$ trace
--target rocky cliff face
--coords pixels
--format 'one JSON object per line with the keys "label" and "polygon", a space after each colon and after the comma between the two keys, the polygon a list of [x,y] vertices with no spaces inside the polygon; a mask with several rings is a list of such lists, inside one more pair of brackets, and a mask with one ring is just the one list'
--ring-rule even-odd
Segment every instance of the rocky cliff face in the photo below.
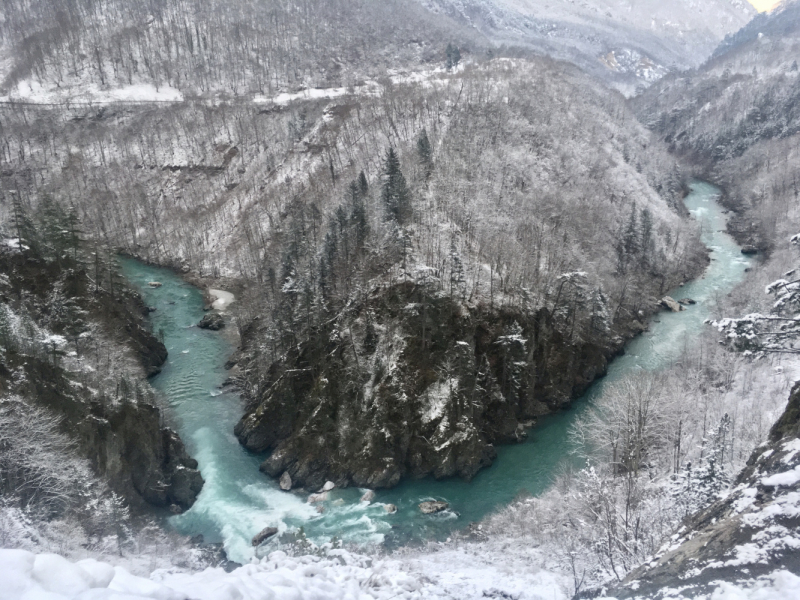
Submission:
{"label": "rocky cliff face", "polygon": [[695,515],[686,524],[650,563],[633,572],[618,589],[611,590],[608,594],[619,598],[665,598],[679,588],[687,598],[707,593],[720,581],[747,586],[772,577],[782,568],[794,573],[800,572],[800,538],[797,533],[800,526],[800,382],[792,390],[787,410],[773,427],[768,440],[754,451],[746,467],[739,475],[734,488],[728,496]]}
{"label": "rocky cliff face", "polygon": [[[168,355],[165,346],[148,331],[143,318],[147,311],[140,297],[117,282],[111,290],[93,286],[87,270],[67,259],[55,263],[21,252],[0,252],[0,299],[11,309],[4,316],[0,370],[0,395],[14,394],[33,404],[47,408],[60,418],[62,430],[75,440],[79,453],[89,459],[96,473],[133,505],[176,506],[184,510],[192,505],[203,484],[196,461],[188,456],[178,434],[163,425],[163,417],[142,375],[157,373]],[[8,322],[11,314],[24,316],[29,344],[15,343],[17,324]],[[51,342],[36,342],[43,336]]]}
{"label": "rocky cliff face", "polygon": [[[604,374],[610,357],[622,348],[622,338],[616,335],[582,337],[563,333],[546,309],[531,313],[518,309],[470,306],[444,293],[426,293],[410,283],[397,285],[371,296],[343,323],[318,330],[313,338],[299,345],[287,360],[273,363],[256,391],[250,394],[248,409],[234,431],[243,445],[254,452],[273,451],[260,468],[274,478],[288,471],[294,485],[314,489],[331,480],[340,486],[392,487],[404,477],[457,476],[469,479],[495,458],[495,444],[523,440],[526,428],[537,417],[568,406],[594,379]],[[258,368],[257,352],[245,350],[239,361],[245,370]]]}

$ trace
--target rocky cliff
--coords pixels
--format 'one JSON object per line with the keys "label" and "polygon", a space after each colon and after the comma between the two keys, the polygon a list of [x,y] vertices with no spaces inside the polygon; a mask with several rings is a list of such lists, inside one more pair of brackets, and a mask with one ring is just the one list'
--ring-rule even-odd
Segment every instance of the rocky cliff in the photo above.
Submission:
{"label": "rocky cliff", "polygon": [[[460,476],[469,479],[495,458],[495,444],[519,441],[536,417],[567,407],[594,379],[605,374],[608,360],[622,348],[623,338],[616,332],[596,335],[564,329],[545,308],[532,313],[519,309],[470,305],[443,293],[430,293],[408,282],[377,292],[354,310],[348,319],[320,328],[285,360],[273,363],[258,388],[249,394],[249,405],[235,432],[242,444],[252,451],[273,451],[260,468],[274,478],[288,472],[294,485],[314,490],[330,479],[340,486],[391,487],[404,478]],[[246,347],[239,361],[245,371],[258,369],[257,353]],[[622,333],[630,336],[638,324]],[[252,330],[245,340],[256,336]]]}
{"label": "rocky cliff", "polygon": [[620,598],[657,598],[674,597],[678,589],[686,597],[695,597],[715,589],[720,581],[747,587],[775,578],[777,571],[787,570],[793,573],[800,572],[800,538],[797,533],[800,526],[800,382],[793,388],[786,411],[773,427],[768,440],[754,451],[745,468],[739,475],[733,489],[729,495],[692,517],[650,563],[633,572],[618,589],[609,590],[608,594]]}
{"label": "rocky cliff", "polygon": [[22,252],[11,250],[0,252],[0,300],[5,305],[2,317],[2,350],[0,354],[0,396],[11,394],[48,410],[60,418],[62,430],[73,438],[79,453],[89,459],[96,473],[133,505],[176,506],[184,510],[192,505],[203,484],[196,462],[188,456],[178,434],[163,425],[163,416],[143,376],[157,373],[168,355],[165,346],[147,330],[144,318],[147,311],[140,297],[114,278],[113,260],[103,264],[104,284],[100,285],[95,277],[101,270],[99,263],[95,272],[81,261],[62,255],[59,260],[51,260],[28,247]]}

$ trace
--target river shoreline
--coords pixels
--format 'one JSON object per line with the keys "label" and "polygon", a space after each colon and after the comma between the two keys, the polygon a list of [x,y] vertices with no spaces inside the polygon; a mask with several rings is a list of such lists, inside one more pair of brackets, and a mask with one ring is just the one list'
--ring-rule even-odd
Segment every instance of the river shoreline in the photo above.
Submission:
{"label": "river shoreline", "polygon": [[[235,349],[224,337],[194,327],[203,313],[206,298],[192,284],[200,280],[206,288],[210,281],[171,271],[154,271],[146,265],[127,263],[142,284],[155,273],[163,273],[164,289],[141,291],[160,305],[151,318],[154,327],[168,325],[167,337],[171,355],[163,374],[152,380],[171,400],[181,431],[199,462],[208,482],[195,508],[169,520],[179,531],[188,535],[203,534],[207,543],[223,543],[230,559],[242,563],[254,555],[249,539],[266,526],[278,526],[281,535],[303,527],[310,540],[322,542],[334,535],[352,544],[382,544],[386,549],[447,537],[512,501],[520,492],[538,494],[549,487],[550,475],[564,457],[568,425],[590,403],[592,390],[601,390],[607,381],[595,381],[587,395],[573,402],[570,410],[543,417],[523,443],[497,447],[499,456],[492,466],[480,471],[471,484],[458,479],[405,481],[393,489],[379,491],[373,503],[358,502],[363,492],[357,488],[335,489],[322,504],[324,513],[305,501],[305,494],[280,492],[277,483],[257,471],[262,457],[246,452],[230,434],[243,406],[243,400],[229,388],[219,389],[229,375],[222,367]],[[687,326],[687,319],[699,319],[698,306],[683,313],[666,313],[650,322],[650,332],[644,324],[626,340],[625,353],[609,363],[609,379],[614,379],[625,364],[635,364],[641,348],[647,348],[661,332]],[[708,287],[720,262],[698,261],[698,278],[677,289],[693,295],[692,286]],[[450,509],[436,515],[421,515],[416,505],[425,500],[450,501]],[[399,511],[389,515],[383,507],[393,504]],[[647,307],[649,316],[658,312],[657,306]],[[280,535],[266,546],[278,547]],[[189,309],[179,305],[176,299],[189,303]]]}

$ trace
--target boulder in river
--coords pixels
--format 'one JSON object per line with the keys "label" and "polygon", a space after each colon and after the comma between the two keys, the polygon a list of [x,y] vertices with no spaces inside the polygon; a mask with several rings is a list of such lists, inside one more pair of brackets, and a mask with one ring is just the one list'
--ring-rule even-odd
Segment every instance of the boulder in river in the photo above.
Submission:
{"label": "boulder in river", "polygon": [[688,305],[695,305],[696,301],[690,298],[683,298],[678,301],[680,304],[685,306]]}
{"label": "boulder in river", "polygon": [[425,501],[421,503],[420,502],[419,507],[422,513],[427,514],[434,514],[446,510],[449,506],[448,502],[436,501]]}
{"label": "boulder in river", "polygon": [[152,288],[158,288],[162,287],[163,284],[161,282],[153,281],[152,281],[147,284]]}
{"label": "boulder in river", "polygon": [[759,251],[757,247],[750,245],[746,245],[741,248],[741,253],[745,255],[753,255],[758,254]]}
{"label": "boulder in river", "polygon": [[374,500],[376,495],[374,491],[372,490],[367,490],[362,496],[360,499],[361,502],[366,502],[370,503]]}
{"label": "boulder in river", "polygon": [[321,487],[320,493],[328,492],[334,489],[335,487],[335,483],[331,481],[327,481],[322,488]]}
{"label": "boulder in river", "polygon": [[385,503],[384,508],[387,513],[392,514],[396,513],[398,509],[397,509],[396,505],[392,504],[386,504]]}
{"label": "boulder in river", "polygon": [[683,306],[679,303],[669,296],[665,296],[660,302],[661,306],[673,312],[679,312],[685,310]]}
{"label": "boulder in river", "polygon": [[217,331],[225,327],[225,322],[221,315],[214,313],[205,314],[198,324],[199,328]]}
{"label": "boulder in river", "polygon": [[311,494],[308,499],[308,503],[312,504],[328,500],[328,493],[326,492],[321,493]]}
{"label": "boulder in river", "polygon": [[286,491],[291,490],[292,486],[292,480],[290,474],[286,470],[281,477],[279,483],[281,490]]}
{"label": "boulder in river", "polygon": [[256,547],[260,545],[264,542],[278,533],[278,529],[274,527],[266,527],[260,532],[252,538],[252,546]]}

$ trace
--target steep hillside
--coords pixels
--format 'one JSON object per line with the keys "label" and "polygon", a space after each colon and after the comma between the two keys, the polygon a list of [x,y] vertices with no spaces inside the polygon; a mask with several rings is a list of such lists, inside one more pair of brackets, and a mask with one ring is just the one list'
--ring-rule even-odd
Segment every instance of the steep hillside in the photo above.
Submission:
{"label": "steep hillside", "polygon": [[496,43],[529,47],[541,53],[572,61],[591,72],[631,93],[637,85],[652,83],[668,72],[696,66],[706,59],[725,35],[735,32],[757,14],[751,5],[744,0],[722,0],[709,3],[699,3],[689,0],[672,0],[668,2],[635,2],[604,0],[577,3],[564,1],[541,3],[530,0],[421,0],[423,5],[475,28]]}
{"label": "steep hillside", "polygon": [[[43,192],[76,209],[89,230],[111,245],[162,264],[241,279],[238,325],[246,343],[238,360],[246,373],[241,387],[252,404],[237,433],[252,450],[278,449],[264,469],[273,474],[288,470],[298,483],[313,486],[324,477],[390,486],[406,474],[471,475],[493,458],[492,443],[519,440],[531,418],[564,406],[596,377],[666,290],[697,273],[704,263],[695,230],[683,220],[681,175],[628,111],[622,98],[593,83],[571,66],[550,61],[497,60],[451,73],[423,73],[339,91],[335,98],[287,97],[261,102],[186,102],[164,107],[121,105],[99,109],[12,106],[3,111],[3,187],[21,190],[34,207]],[[355,450],[341,464],[331,461],[330,443]],[[374,438],[367,455],[357,457],[366,433]]]}
{"label": "steep hillside", "polygon": [[5,3],[0,31],[0,95],[9,94],[11,98],[39,101],[71,98],[173,100],[184,97],[203,96],[227,97],[258,94],[272,96],[280,92],[319,87],[343,87],[357,85],[364,78],[382,76],[392,69],[444,64],[447,41],[453,41],[463,47],[478,47],[482,36],[443,17],[430,20],[430,14],[416,3],[403,0],[376,2],[364,0],[306,0],[294,2],[242,0],[237,2],[186,0],[155,2],[112,0],[47,1],[35,0],[14,0]]}
{"label": "steep hillside", "polygon": [[800,519],[800,385],[796,385],[792,391],[786,411],[771,430],[768,441],[755,450],[746,467],[739,475],[731,492],[727,497],[693,516],[653,558],[647,565],[633,572],[619,589],[613,589],[607,593],[618,598],[704,597],[714,591],[718,594],[739,589],[740,597],[749,597],[749,589],[755,598],[758,588],[775,588],[775,597],[793,597],[798,588],[788,574],[800,571],[800,541],[796,534]]}
{"label": "steep hillside", "polygon": [[[13,219],[2,224],[0,256],[0,401],[3,452],[0,479],[4,506],[19,504],[37,515],[55,515],[94,500],[94,493],[103,494],[106,484],[138,510],[149,505],[180,511],[191,506],[204,483],[177,434],[163,425],[163,417],[144,375],[157,373],[168,355],[164,345],[149,332],[143,318],[147,311],[140,298],[127,288],[110,259],[100,247],[89,248],[81,239],[80,226],[73,213],[64,213],[49,199],[38,205],[38,215],[32,218],[18,201],[14,201]],[[62,476],[60,459],[71,463]],[[90,472],[102,483],[95,489]]]}
{"label": "steep hillside", "polygon": [[800,4],[793,2],[766,16],[762,16],[723,44],[712,59],[696,71],[668,77],[632,101],[634,109],[643,121],[667,143],[671,151],[694,165],[697,171],[711,177],[727,189],[726,202],[744,216],[732,222],[732,230],[742,242],[757,248],[768,249],[774,242],[794,233],[796,218],[794,208],[798,192],[798,148],[800,144],[800,76],[797,59],[800,48]]}
{"label": "steep hillside", "polygon": [[91,0],[48,2],[37,0],[14,0],[6,3],[0,26],[0,95],[21,101],[101,100],[128,99],[168,101],[195,96],[231,97],[256,94],[271,96],[304,88],[346,87],[402,69],[444,66],[448,42],[478,60],[511,45],[572,62],[632,93],[637,84],[653,82],[670,70],[698,65],[725,35],[735,31],[756,14],[745,0],[717,0],[711,5],[678,0],[665,3],[593,2],[589,3],[557,2],[545,6],[528,1],[452,0],[393,0],[382,2],[332,0],[211,2],[176,0],[158,3]]}

